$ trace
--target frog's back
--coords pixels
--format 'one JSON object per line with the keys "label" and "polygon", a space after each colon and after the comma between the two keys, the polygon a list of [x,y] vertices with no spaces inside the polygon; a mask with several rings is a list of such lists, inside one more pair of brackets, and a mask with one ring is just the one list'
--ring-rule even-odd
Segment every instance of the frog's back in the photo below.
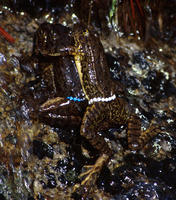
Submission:
{"label": "frog's back", "polygon": [[74,35],[75,45],[77,49],[78,52],[80,52],[80,57],[78,58],[80,62],[80,66],[77,66],[77,68],[82,68],[77,70],[81,72],[80,76],[81,82],[87,97],[89,100],[91,99],[100,97],[107,98],[113,95],[114,95],[114,84],[110,76],[110,73],[102,45],[98,38],[92,32],[87,29],[80,27],[82,28],[76,28]]}

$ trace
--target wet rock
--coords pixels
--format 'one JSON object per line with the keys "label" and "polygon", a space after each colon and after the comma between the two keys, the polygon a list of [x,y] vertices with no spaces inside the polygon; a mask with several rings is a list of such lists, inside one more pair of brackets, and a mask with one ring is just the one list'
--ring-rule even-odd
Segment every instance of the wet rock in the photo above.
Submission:
{"label": "wet rock", "polygon": [[39,159],[43,159],[45,156],[52,159],[53,157],[53,150],[52,146],[49,145],[44,143],[44,142],[38,140],[34,140],[33,143],[33,154],[37,156]]}
{"label": "wet rock", "polygon": [[168,88],[169,84],[169,83],[168,79],[167,81],[163,73],[155,71],[154,69],[153,71],[149,71],[147,77],[148,78],[143,79],[142,84],[144,85],[145,89],[149,91],[152,94],[156,95],[156,98],[160,98],[165,96],[167,92],[166,92]]}
{"label": "wet rock", "polygon": [[57,186],[56,179],[55,175],[52,173],[48,173],[50,174],[47,174],[48,181],[47,186],[48,188],[52,188],[51,189],[56,187]]}
{"label": "wet rock", "polygon": [[0,194],[0,199],[2,200],[6,200],[6,198],[2,195],[4,194]]}
{"label": "wet rock", "polygon": [[73,185],[77,179],[77,172],[79,171],[77,167],[74,165],[77,163],[73,164],[72,164],[71,160],[66,158],[66,159],[59,161],[58,161],[56,170],[57,169],[60,173],[60,177],[59,175],[58,179],[61,183],[70,186],[68,185]]}
{"label": "wet rock", "polygon": [[[113,191],[115,195],[114,194],[113,200],[120,199],[143,199],[174,199],[175,193],[175,182],[173,182],[175,173],[173,168],[173,174],[169,172],[171,169],[166,169],[163,162],[158,162],[151,159],[147,159],[140,155],[131,154],[126,157],[127,164],[120,167],[115,170],[113,175],[110,179],[114,176],[113,180],[115,181],[114,185],[119,185],[120,190],[113,190],[113,184],[108,184],[110,186],[103,188],[108,191],[108,187],[111,187],[111,191]],[[166,163],[167,166],[171,164],[171,161],[167,160]],[[166,179],[168,172],[170,174]],[[171,174],[174,176],[171,179]]]}
{"label": "wet rock", "polygon": [[[29,5],[28,9],[18,1],[13,1],[13,5],[23,13],[14,13],[9,8],[1,7],[1,26],[5,27],[16,39],[16,43],[12,45],[0,37],[1,43],[1,52],[8,56],[13,54],[25,56],[20,67],[18,59],[14,58],[9,62],[4,55],[0,53],[0,119],[1,141],[0,190],[0,199],[25,199],[32,200],[35,193],[35,199],[69,199],[74,184],[81,181],[78,177],[85,165],[94,163],[99,154],[80,135],[79,130],[67,129],[60,129],[57,125],[51,126],[38,122],[38,107],[49,98],[55,95],[49,73],[46,69],[50,61],[46,60],[39,67],[37,59],[30,67],[30,60],[25,60],[26,51],[32,53],[33,28],[45,21],[56,21],[72,27],[74,18],[74,23],[78,21],[71,11],[72,4],[67,4],[67,0],[56,5],[55,2],[47,1],[41,3],[34,1],[26,1]],[[157,6],[150,2],[146,8],[147,12],[154,14],[152,21],[146,21],[142,18],[145,23],[141,25],[150,25],[150,30],[146,30],[148,35],[148,50],[143,47],[147,44],[139,40],[135,44],[130,43],[131,36],[125,40],[115,37],[103,38],[109,46],[105,50],[110,53],[107,57],[112,77],[115,81],[119,81],[126,91],[124,97],[129,103],[129,109],[138,115],[141,120],[143,131],[152,124],[161,126],[161,130],[158,135],[151,139],[142,151],[131,154],[127,144],[126,127],[119,127],[99,133],[105,137],[114,153],[113,157],[107,166],[103,168],[95,187],[99,189],[93,195],[92,199],[117,199],[121,200],[132,199],[143,199],[150,200],[154,199],[169,200],[174,200],[176,196],[175,191],[176,180],[175,173],[176,144],[175,135],[176,128],[175,121],[176,117],[175,110],[175,98],[176,94],[175,83],[175,5],[175,0],[171,0],[169,4],[164,0]],[[107,36],[99,26],[107,22],[99,23],[100,18],[90,20],[99,24],[92,27],[98,27],[98,32]],[[101,14],[106,13],[101,19],[108,18],[107,13],[103,11],[103,4],[95,0],[92,4],[101,7]],[[121,5],[127,5],[123,8],[125,16],[130,16],[126,9],[131,9],[129,2],[124,0]],[[38,19],[32,20],[26,12],[32,13],[43,15]],[[134,1],[136,16],[140,14],[135,1]],[[78,194],[74,194],[73,199],[83,199]],[[93,8],[91,18],[97,14]],[[142,20],[138,19],[135,24],[140,25]],[[131,26],[127,20],[125,25],[130,26],[129,33],[131,30]],[[53,17],[59,12],[59,17]],[[122,34],[116,30],[116,34]],[[87,18],[88,8],[85,17]],[[62,16],[63,12],[68,13]]]}
{"label": "wet rock", "polygon": [[132,60],[134,64],[138,64],[141,69],[144,70],[148,70],[149,68],[149,64],[144,57],[144,54],[141,52],[137,52],[133,54],[133,58],[132,59],[134,60]]}

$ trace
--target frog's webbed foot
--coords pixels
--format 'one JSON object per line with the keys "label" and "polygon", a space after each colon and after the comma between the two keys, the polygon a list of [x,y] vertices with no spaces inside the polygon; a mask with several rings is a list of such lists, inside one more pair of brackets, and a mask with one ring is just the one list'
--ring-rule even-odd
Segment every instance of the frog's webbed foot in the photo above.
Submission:
{"label": "frog's webbed foot", "polygon": [[79,177],[83,179],[81,183],[82,184],[76,184],[74,187],[74,192],[77,192],[85,197],[89,194],[91,194],[91,193],[94,188],[93,186],[94,186],[98,176],[99,176],[101,170],[105,163],[109,160],[109,156],[105,154],[102,154],[97,160],[95,164],[93,165],[88,165],[84,166],[85,172],[81,173]]}

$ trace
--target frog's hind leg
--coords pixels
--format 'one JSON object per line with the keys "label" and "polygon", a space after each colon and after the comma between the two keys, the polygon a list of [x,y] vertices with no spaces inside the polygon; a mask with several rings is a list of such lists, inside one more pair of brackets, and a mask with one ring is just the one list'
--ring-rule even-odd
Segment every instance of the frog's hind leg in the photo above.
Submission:
{"label": "frog's hind leg", "polygon": [[149,141],[163,131],[161,127],[161,123],[160,125],[155,124],[154,125],[152,121],[151,124],[149,127],[149,128],[142,132],[140,138],[139,138],[141,142],[143,148],[141,149],[145,149],[146,146]]}
{"label": "frog's hind leg", "polygon": [[137,150],[141,149],[142,141],[140,140],[141,132],[142,134],[141,129],[141,122],[140,118],[136,115],[131,115],[128,120],[128,124],[127,128],[128,126],[127,134],[128,144],[129,148],[133,150]]}
{"label": "frog's hind leg", "polygon": [[127,133],[128,137],[128,145],[130,149],[135,150],[139,150],[143,149],[148,142],[159,133],[161,132],[161,130],[160,126],[152,124],[154,123],[152,121],[150,127],[146,130],[145,131],[141,131],[141,122],[140,118],[136,115],[131,115],[128,121],[128,129]]}
{"label": "frog's hind leg", "polygon": [[79,192],[83,193],[86,191],[90,192],[92,188],[96,181],[97,177],[99,174],[103,166],[109,161],[109,157],[110,157],[112,153],[111,150],[108,145],[105,141],[104,138],[97,134],[98,131],[105,129],[107,129],[107,125],[105,116],[106,112],[105,110],[106,104],[105,104],[101,102],[98,102],[88,107],[83,118],[83,119],[80,131],[81,135],[85,137],[90,143],[93,147],[97,149],[101,154],[94,165],[84,166],[87,171],[81,174],[80,177],[85,177],[81,183],[81,185],[78,190],[79,190]]}

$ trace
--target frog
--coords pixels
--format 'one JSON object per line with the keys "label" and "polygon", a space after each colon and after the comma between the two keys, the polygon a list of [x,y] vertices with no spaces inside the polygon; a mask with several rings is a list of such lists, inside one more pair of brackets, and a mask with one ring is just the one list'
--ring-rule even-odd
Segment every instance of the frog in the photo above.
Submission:
{"label": "frog", "polygon": [[[56,95],[52,98],[50,98],[41,104],[38,111],[40,118],[45,120],[54,122],[59,126],[67,126],[74,125],[80,127],[80,135],[86,138],[91,145],[99,152],[99,156],[94,164],[89,166],[85,166],[86,171],[81,174],[80,177],[85,177],[82,181],[79,186],[84,192],[88,193],[94,185],[98,176],[102,170],[103,166],[107,165],[110,159],[113,155],[113,152],[103,137],[98,132],[121,125],[127,124],[127,138],[129,148],[134,151],[141,149],[145,142],[151,138],[157,131],[151,131],[151,127],[146,131],[141,132],[141,123],[139,117],[135,114],[132,113],[127,101],[124,97],[124,88],[121,83],[113,80],[111,76],[103,46],[100,41],[98,36],[92,31],[83,25],[75,25],[72,29],[60,24],[42,23],[35,34],[34,40],[33,55],[51,58],[53,64],[49,65],[49,69],[51,73],[53,87]],[[67,61],[72,64],[67,65]]]}

